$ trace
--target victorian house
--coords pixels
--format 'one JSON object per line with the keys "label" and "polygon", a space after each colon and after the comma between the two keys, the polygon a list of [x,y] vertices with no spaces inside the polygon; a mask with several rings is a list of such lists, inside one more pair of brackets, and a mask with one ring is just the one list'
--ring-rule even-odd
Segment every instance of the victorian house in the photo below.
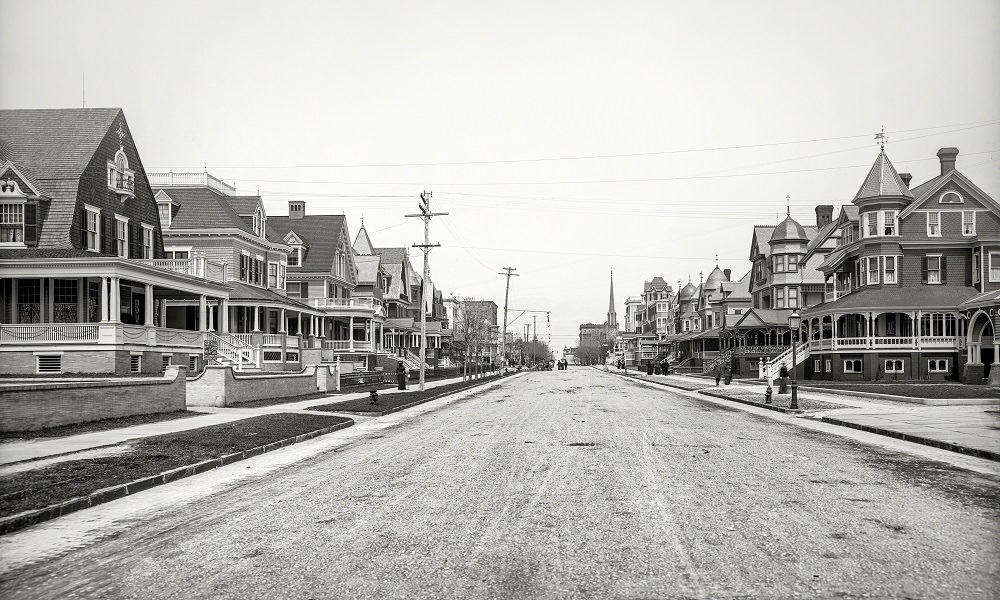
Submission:
{"label": "victorian house", "polygon": [[[939,149],[940,174],[911,190],[909,174],[898,174],[883,150],[852,201],[855,211],[843,211],[837,222],[840,233],[838,245],[818,267],[827,283],[825,301],[802,310],[801,361],[806,379],[960,379],[969,383],[1000,382],[1000,341],[995,334],[1000,313],[1000,210],[997,202],[956,169],[957,148]],[[790,361],[785,353],[775,364]]]}
{"label": "victorian house", "polygon": [[[114,109],[0,110],[0,358],[5,374],[161,372],[172,363],[199,370],[204,362],[206,340],[212,325],[207,306],[227,303],[232,290],[225,265],[190,255],[166,257],[156,200],[122,110]],[[194,307],[179,317],[166,308],[178,302]]]}
{"label": "victorian house", "polygon": [[[219,349],[224,363],[233,362],[236,369],[290,370],[319,361],[305,355],[309,341],[321,334],[316,320],[323,312],[288,296],[286,291],[288,259],[292,247],[269,236],[268,219],[260,196],[238,195],[235,188],[206,172],[175,173],[171,172],[149,172],[163,233],[165,258],[180,261],[189,259],[222,265],[230,290],[229,299],[208,303],[207,314],[210,338]],[[193,301],[167,300],[166,307],[167,325],[188,328],[195,323],[200,306]],[[228,361],[230,354],[248,360],[245,366],[241,360]]]}

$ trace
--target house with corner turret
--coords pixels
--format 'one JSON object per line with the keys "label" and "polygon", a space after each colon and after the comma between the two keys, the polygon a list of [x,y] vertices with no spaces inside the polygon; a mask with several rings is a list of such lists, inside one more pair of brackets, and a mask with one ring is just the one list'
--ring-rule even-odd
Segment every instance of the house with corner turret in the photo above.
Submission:
{"label": "house with corner turret", "polygon": [[[840,213],[838,243],[818,266],[826,285],[823,302],[803,308],[797,355],[803,379],[865,380],[920,380],[953,379],[975,384],[1000,382],[1000,341],[995,334],[1000,320],[1000,205],[956,168],[958,149],[944,147],[937,152],[941,174],[911,189],[909,175],[897,173],[883,148],[852,200],[853,210]],[[769,372],[791,362],[788,352],[773,360]]]}

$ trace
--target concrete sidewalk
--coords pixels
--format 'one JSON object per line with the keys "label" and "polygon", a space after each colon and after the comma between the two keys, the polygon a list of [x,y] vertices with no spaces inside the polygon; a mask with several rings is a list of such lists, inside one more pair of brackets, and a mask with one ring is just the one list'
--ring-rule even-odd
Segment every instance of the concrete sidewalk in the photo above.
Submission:
{"label": "concrete sidewalk", "polygon": [[[879,434],[1000,462],[1000,401],[970,405],[924,405],[917,399],[873,394],[859,395],[841,391],[818,392],[813,389],[805,390],[799,389],[799,399],[811,399],[844,406],[838,409],[807,412],[799,416]],[[690,391],[711,390],[714,397],[725,396],[727,390],[758,393],[763,395],[767,383],[735,380],[729,385],[716,386],[713,379],[680,375],[652,375],[630,372],[630,376]]]}
{"label": "concrete sidewalk", "polygon": [[[283,412],[299,412],[319,414],[308,410],[310,407],[368,397],[368,391],[336,394],[317,398],[254,408],[237,406],[224,408],[208,407],[191,407],[190,412],[202,413],[195,416],[128,427],[55,438],[44,438],[0,443],[0,466],[27,461],[36,461],[58,457],[62,460],[76,460],[75,453],[109,446],[141,438],[178,432],[221,424],[268,414]],[[426,382],[425,388],[430,389],[461,381],[460,377]],[[396,389],[379,390],[380,397],[402,392]],[[412,383],[406,391],[415,391],[419,387]],[[350,415],[355,421],[366,418]],[[44,464],[52,464],[53,460],[46,460]],[[323,412],[324,416],[338,414]]]}

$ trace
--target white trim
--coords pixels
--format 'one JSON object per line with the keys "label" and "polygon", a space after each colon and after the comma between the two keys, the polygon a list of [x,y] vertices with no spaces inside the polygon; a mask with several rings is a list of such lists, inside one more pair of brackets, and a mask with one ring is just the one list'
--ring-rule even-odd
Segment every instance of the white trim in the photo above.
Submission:
{"label": "white trim", "polygon": [[985,252],[987,259],[987,268],[988,274],[987,281],[993,283],[1000,282],[1000,277],[994,279],[992,274],[993,268],[993,257],[996,256],[998,257],[996,269],[1000,270],[1000,251],[994,251],[988,250]]}
{"label": "white trim", "polygon": [[45,351],[37,351],[32,354],[36,356],[43,355],[64,355],[65,351],[59,350],[61,351],[54,351],[49,350]]}
{"label": "white trim", "polygon": [[[948,190],[941,193],[938,198],[938,204],[964,204],[964,198],[959,192],[952,190]],[[955,194],[958,198],[958,202],[946,202],[942,199],[949,194]]]}

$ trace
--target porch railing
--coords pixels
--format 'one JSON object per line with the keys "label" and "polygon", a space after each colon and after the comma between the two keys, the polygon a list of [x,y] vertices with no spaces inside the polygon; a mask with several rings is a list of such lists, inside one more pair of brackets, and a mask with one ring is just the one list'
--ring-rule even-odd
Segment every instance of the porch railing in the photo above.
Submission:
{"label": "porch railing", "polygon": [[267,346],[283,346],[284,342],[285,334],[262,334],[262,345]]}
{"label": "porch railing", "polygon": [[790,346],[781,354],[776,357],[772,360],[767,362],[765,366],[761,368],[761,377],[769,381],[779,377],[782,364],[790,369],[794,366],[805,361],[809,354],[809,342],[800,342],[795,351],[795,364],[792,363],[792,356],[793,352]]}
{"label": "porch railing", "polygon": [[243,342],[232,334],[218,334],[207,332],[205,338],[206,354],[210,344],[214,342],[216,351],[226,361],[230,362],[235,370],[242,371],[246,362],[248,367],[260,368],[259,358],[260,354],[257,348]]}
{"label": "porch railing", "polygon": [[23,343],[55,343],[97,341],[99,337],[99,325],[95,323],[85,324],[48,324],[14,325],[4,324],[0,325],[0,344]]}
{"label": "porch railing", "polygon": [[191,258],[189,259],[141,259],[135,260],[136,263],[172,272],[218,282],[226,283],[227,277],[225,265],[209,261],[203,258]]}

